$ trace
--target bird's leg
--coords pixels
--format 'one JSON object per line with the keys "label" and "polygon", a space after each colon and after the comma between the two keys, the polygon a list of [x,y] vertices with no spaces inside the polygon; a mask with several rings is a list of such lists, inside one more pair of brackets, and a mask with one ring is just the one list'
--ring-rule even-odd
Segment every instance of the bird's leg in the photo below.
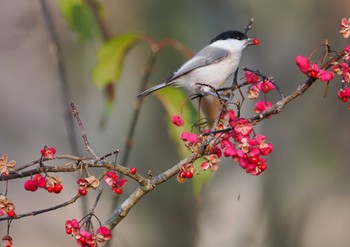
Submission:
{"label": "bird's leg", "polygon": [[230,100],[226,97],[219,94],[218,90],[217,90],[213,87],[210,85],[200,83],[196,83],[197,85],[210,88],[211,89],[202,93],[203,96],[207,95],[211,95],[217,98],[221,101],[224,100],[224,101],[228,101]]}
{"label": "bird's leg", "polygon": [[199,98],[201,99],[204,95],[202,94],[191,94],[189,97],[190,100],[193,100]]}
{"label": "bird's leg", "polygon": [[234,73],[233,80],[231,87],[232,92],[233,91],[238,88],[238,80],[237,82],[238,72],[239,68],[237,68]]}

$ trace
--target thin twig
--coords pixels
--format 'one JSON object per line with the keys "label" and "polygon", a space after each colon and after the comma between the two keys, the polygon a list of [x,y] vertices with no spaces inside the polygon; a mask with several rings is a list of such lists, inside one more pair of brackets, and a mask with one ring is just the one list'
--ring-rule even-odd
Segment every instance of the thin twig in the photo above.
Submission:
{"label": "thin twig", "polygon": [[65,207],[76,202],[77,199],[81,197],[81,196],[82,195],[78,194],[71,199],[63,203],[59,204],[55,206],[40,210],[33,211],[28,213],[20,214],[19,214],[14,217],[8,217],[0,218],[0,221],[8,220],[12,219],[13,220],[17,220],[25,217],[34,216],[48,212],[64,207]]}
{"label": "thin twig", "polygon": [[116,150],[101,157],[100,158],[98,161],[101,161],[107,158],[108,157],[114,155],[112,154],[116,154],[116,160],[118,156],[118,155],[120,152],[119,148],[118,150],[117,148]]}
{"label": "thin twig", "polygon": [[273,77],[270,77],[261,73],[259,70],[256,70],[250,69],[246,67],[243,68],[244,71],[248,71],[253,73],[262,78],[263,80],[267,80],[271,82],[276,88],[282,99],[285,97],[284,93],[282,91],[279,87],[275,82]]}
{"label": "thin twig", "polygon": [[95,210],[101,197],[103,190],[104,189],[99,189],[99,192],[96,198],[92,208],[91,208],[90,212],[91,214],[94,213]]}
{"label": "thin twig", "polygon": [[73,117],[75,117],[80,128],[81,133],[83,138],[86,149],[96,160],[98,160],[100,159],[95,153],[91,147],[87,138],[87,136],[85,132],[83,124],[79,116],[78,111],[75,106],[73,101],[71,104],[70,104]]}
{"label": "thin twig", "polygon": [[246,24],[248,25],[244,27],[244,34],[247,34],[248,32],[251,28],[254,21],[254,18],[251,18],[248,24]]}

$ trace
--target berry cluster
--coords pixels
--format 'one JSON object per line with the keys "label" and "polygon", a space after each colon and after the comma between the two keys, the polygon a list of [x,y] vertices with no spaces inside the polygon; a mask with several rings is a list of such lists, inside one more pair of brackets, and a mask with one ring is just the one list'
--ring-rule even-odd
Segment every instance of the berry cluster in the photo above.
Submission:
{"label": "berry cluster", "polygon": [[[123,192],[122,187],[126,184],[128,180],[126,179],[119,179],[119,177],[116,173],[115,171],[108,171],[104,179],[107,184],[112,187],[112,191],[116,193],[117,194],[122,194]],[[137,173],[136,172],[136,168],[131,168],[130,172],[133,174]]]}
{"label": "berry cluster", "polygon": [[16,216],[15,209],[15,207],[12,201],[10,200],[5,196],[0,194],[0,216],[3,216],[6,212],[7,216],[12,217]]}
{"label": "berry cluster", "polygon": [[[245,82],[249,84],[248,90],[247,91],[248,99],[252,100],[253,99],[257,99],[259,96],[260,91],[264,93],[264,95],[265,95],[276,88],[272,78],[263,75],[258,71],[253,71],[246,68],[245,69],[245,74],[244,72]],[[254,110],[257,114],[261,114],[272,106],[272,103],[268,102],[265,97],[265,101],[257,101],[255,104]]]}
{"label": "berry cluster", "polygon": [[[343,55],[341,61],[335,62],[332,67],[333,72],[338,75],[342,76],[342,85],[340,90],[339,90],[337,95],[340,100],[345,103],[350,99],[350,45],[348,45],[344,48]],[[312,63],[307,57],[303,56],[297,56],[295,59],[296,63],[300,70],[302,72],[308,76],[313,79],[318,79],[324,82],[328,82],[334,78],[334,73],[320,69],[316,63]],[[344,38],[350,38],[350,19],[343,18],[341,21],[339,33],[343,35]],[[350,104],[348,107],[350,111]]]}
{"label": "berry cluster", "polygon": [[62,184],[62,180],[60,177],[54,176],[50,176],[44,177],[40,174],[35,174],[32,179],[27,180],[24,184],[24,186],[25,190],[33,192],[37,191],[39,187],[40,188],[47,190],[49,193],[53,193],[58,194],[62,191],[63,187]]}
{"label": "berry cluster", "polygon": [[300,55],[295,58],[296,63],[300,70],[302,72],[312,79],[318,79],[324,82],[328,82],[334,78],[334,74],[332,72],[321,69],[319,67],[317,63],[312,63],[307,57],[303,56]]}
{"label": "berry cluster", "polygon": [[243,118],[239,118],[235,115],[234,111],[230,109],[224,117],[228,121],[231,128],[231,131],[225,133],[220,135],[220,140],[219,144],[222,151],[225,157],[232,157],[232,159],[239,163],[240,166],[252,175],[257,175],[266,170],[267,166],[266,161],[262,156],[266,156],[270,154],[273,150],[273,145],[266,142],[266,136],[259,134],[256,135],[253,130],[253,125],[247,119]]}
{"label": "berry cluster", "polygon": [[250,85],[248,88],[248,98],[251,99],[255,99],[259,96],[259,92],[261,91],[266,94],[267,93],[275,89],[275,86],[269,78],[262,77],[257,74],[257,73],[250,71],[245,71],[244,76],[245,74],[245,81]]}
{"label": "berry cluster", "polygon": [[[342,62],[338,62],[333,65],[332,70],[338,75],[342,77],[342,87],[338,92],[338,97],[342,102],[346,103],[350,98],[350,45],[348,45],[344,50],[345,55],[343,56],[343,60]],[[350,109],[350,104],[348,107],[349,111]]]}
{"label": "berry cluster", "polygon": [[183,183],[187,180],[185,179],[190,179],[192,178],[194,174],[198,174],[198,172],[193,164],[185,164],[180,168],[180,172],[178,173],[177,178],[178,182]]}
{"label": "berry cluster", "polygon": [[104,226],[100,226],[95,233],[92,229],[92,232],[88,231],[89,230],[81,229],[79,222],[75,219],[71,219],[73,220],[68,220],[65,222],[65,226],[66,232],[68,235],[72,235],[77,241],[78,246],[91,247],[95,247],[99,245],[101,245],[106,241],[111,239],[112,237],[111,232],[108,228]]}
{"label": "berry cluster", "polygon": [[[221,124],[217,126],[217,132],[214,144],[207,147],[204,157],[205,161],[201,163],[200,167],[204,170],[216,171],[222,154],[226,157],[230,157],[240,165],[248,173],[255,176],[259,174],[267,169],[266,160],[262,157],[269,155],[273,150],[273,146],[271,143],[267,143],[264,135],[254,133],[253,126],[247,119],[238,117],[232,109],[230,109],[222,114]],[[197,135],[193,133],[183,132],[181,136],[181,139],[186,142],[186,147],[195,152],[200,147],[201,143],[207,139],[209,135],[206,135],[209,131],[203,131],[202,135]],[[182,166],[177,178],[179,182],[184,182],[187,178],[191,178],[196,171],[193,164],[187,164]],[[225,131],[219,131],[225,129]]]}
{"label": "berry cluster", "polygon": [[90,177],[83,178],[79,178],[77,181],[78,187],[79,185],[79,189],[78,191],[80,195],[85,196],[87,193],[91,188],[96,189],[99,185],[99,180],[97,179],[93,176],[88,176]]}
{"label": "berry cluster", "polygon": [[[344,55],[341,62],[337,62],[333,64],[332,68],[333,72],[342,77],[342,86],[337,95],[340,100],[345,103],[350,99],[350,44],[344,50]],[[323,70],[324,69],[320,69],[316,63],[312,63],[309,59],[303,56],[297,56],[295,60],[301,72],[305,73],[307,75],[311,78],[320,80],[324,82],[328,82],[334,78],[334,74],[332,72]],[[347,108],[350,109],[350,104]]]}

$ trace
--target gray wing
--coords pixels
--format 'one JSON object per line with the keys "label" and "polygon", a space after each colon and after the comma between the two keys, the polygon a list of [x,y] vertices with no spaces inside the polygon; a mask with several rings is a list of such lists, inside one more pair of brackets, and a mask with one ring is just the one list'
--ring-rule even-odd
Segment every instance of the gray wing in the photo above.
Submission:
{"label": "gray wing", "polygon": [[215,47],[209,46],[207,46],[201,50],[192,58],[184,64],[175,72],[168,78],[167,82],[169,82],[190,72],[198,68],[206,66],[210,64],[216,63],[220,61],[229,55],[229,53],[227,50]]}

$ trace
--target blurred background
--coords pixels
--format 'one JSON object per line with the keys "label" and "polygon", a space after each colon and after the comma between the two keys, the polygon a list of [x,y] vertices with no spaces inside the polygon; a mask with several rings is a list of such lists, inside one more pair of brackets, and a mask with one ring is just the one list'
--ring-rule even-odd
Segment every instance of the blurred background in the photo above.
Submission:
{"label": "blurred background", "polygon": [[[340,85],[335,79],[328,88],[327,96],[323,97],[326,85],[318,81],[306,94],[289,104],[283,112],[263,122],[258,129],[276,148],[268,159],[268,170],[257,177],[250,176],[230,159],[225,159],[199,201],[193,199],[190,183],[180,184],[175,179],[163,184],[143,198],[114,230],[113,246],[192,247],[228,246],[263,247],[275,247],[350,246],[350,181],[347,176],[350,171],[350,148],[349,109],[335,97]],[[187,1],[137,0],[133,1],[103,0],[108,27],[113,35],[134,31],[148,34],[158,39],[173,37],[195,51],[208,44],[211,39],[223,31],[231,29],[242,30],[252,16],[256,20],[249,35],[260,39],[261,45],[245,49],[241,65],[258,69],[264,73],[273,76],[286,95],[307,79],[299,71],[294,62],[295,55],[308,55],[328,38],[333,49],[339,51],[349,43],[339,33],[340,18],[350,17],[350,4],[349,0],[319,1],[272,0],[260,1],[255,0],[237,1],[219,0]],[[71,154],[64,119],[69,102],[63,102],[59,78],[48,49],[49,39],[38,1],[1,1],[0,20],[0,154],[6,154],[20,166],[40,157],[40,150],[45,145],[54,146],[59,154]],[[149,53],[144,45],[139,45],[129,53],[116,95],[116,103],[105,130],[98,129],[103,107],[103,93],[91,83],[91,69],[96,61],[96,52],[102,41],[79,42],[59,12],[56,1],[50,0],[49,4],[57,28],[72,97],[77,106],[92,148],[101,156],[123,146],[133,111],[133,103],[137,95],[142,71]],[[176,147],[168,136],[165,121],[167,117],[163,108],[152,95],[145,99],[128,165],[137,167],[139,172],[147,176],[147,170],[156,175],[179,161]],[[64,223],[66,219],[81,218],[81,205],[77,203],[51,213],[12,222],[11,231],[15,246],[75,246],[74,240],[65,234]],[[42,190],[32,194],[23,190],[24,180],[9,181],[9,197],[15,202],[17,214],[55,205],[72,197],[77,192],[76,175],[63,174],[63,192],[56,196]],[[185,60],[180,54],[170,49],[166,49],[159,55],[151,81],[153,85],[163,80]],[[103,222],[112,210],[110,205],[115,196],[106,188],[96,213]],[[124,199],[137,185],[131,182],[125,187]],[[77,132],[81,155],[87,155],[79,132]],[[0,235],[6,235],[6,224],[0,221]],[[92,192],[88,200],[93,206],[94,196]],[[0,191],[4,193],[4,183],[0,183]]]}

